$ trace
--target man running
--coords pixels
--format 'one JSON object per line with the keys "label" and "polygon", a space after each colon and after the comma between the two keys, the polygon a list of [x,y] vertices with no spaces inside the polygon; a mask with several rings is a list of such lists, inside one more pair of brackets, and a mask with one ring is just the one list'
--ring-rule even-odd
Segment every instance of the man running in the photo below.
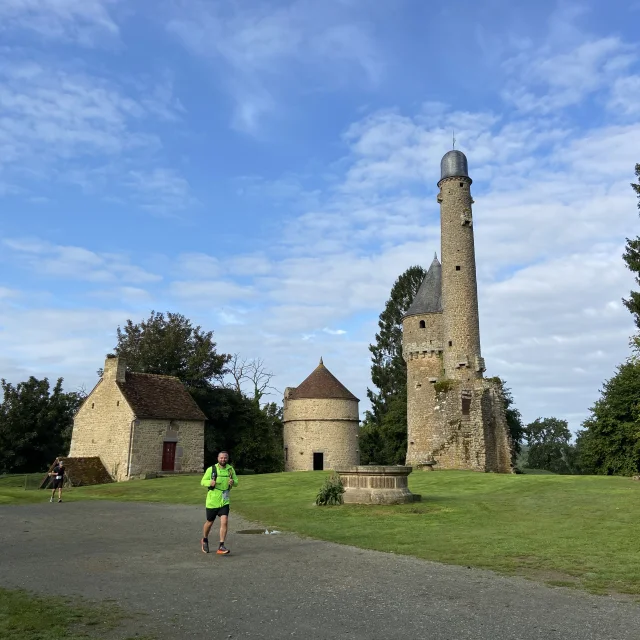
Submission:
{"label": "man running", "polygon": [[220,516],[220,542],[216,554],[228,554],[229,550],[224,545],[227,531],[229,510],[229,493],[232,487],[237,486],[238,480],[235,471],[232,466],[228,464],[229,456],[226,451],[221,451],[218,455],[218,463],[207,469],[201,481],[201,485],[208,488],[206,503],[206,521],[203,528],[203,536],[201,543],[203,553],[209,553],[208,535],[211,529],[216,516]]}
{"label": "man running", "polygon": [[58,503],[62,502],[61,496],[64,479],[64,472],[65,474],[64,463],[62,459],[56,459],[52,472],[49,475],[53,477],[53,487],[50,502],[54,502],[55,491],[58,490]]}

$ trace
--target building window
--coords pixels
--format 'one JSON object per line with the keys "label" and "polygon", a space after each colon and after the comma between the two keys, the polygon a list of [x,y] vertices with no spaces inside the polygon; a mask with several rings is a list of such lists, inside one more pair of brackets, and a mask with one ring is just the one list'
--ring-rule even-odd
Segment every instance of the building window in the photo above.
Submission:
{"label": "building window", "polygon": [[285,455],[285,462],[288,461],[288,447],[285,447],[284,451]]}
{"label": "building window", "polygon": [[95,405],[95,403],[92,403],[91,408],[93,409]]}
{"label": "building window", "polygon": [[455,268],[456,271],[460,271],[461,269],[461,268],[458,264]]}
{"label": "building window", "polygon": [[459,185],[461,187],[463,187],[464,183],[460,182]]}
{"label": "building window", "polygon": [[452,343],[453,345],[452,341],[449,341],[448,344],[449,347],[452,347]]}
{"label": "building window", "polygon": [[116,404],[117,404],[118,407],[120,403],[119,401],[119,399]]}
{"label": "building window", "polygon": [[425,321],[423,320],[422,319],[419,323],[419,327],[421,328],[425,328],[426,324],[425,326]]}

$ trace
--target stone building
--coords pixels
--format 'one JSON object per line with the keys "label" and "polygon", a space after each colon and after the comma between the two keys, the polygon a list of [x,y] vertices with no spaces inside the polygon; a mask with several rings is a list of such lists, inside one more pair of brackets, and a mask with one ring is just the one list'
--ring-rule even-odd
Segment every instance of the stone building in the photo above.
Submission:
{"label": "stone building", "polygon": [[285,389],[284,400],[284,427],[285,471],[293,471],[335,469],[359,464],[358,436],[359,422],[359,400],[325,367],[321,358],[318,366],[298,387]]}
{"label": "stone building", "polygon": [[407,465],[416,466],[435,460],[437,469],[465,469],[482,471],[511,472],[511,443],[505,413],[504,400],[499,382],[484,378],[485,364],[481,355],[471,192],[472,181],[468,174],[467,157],[461,152],[453,149],[442,157],[438,199],[441,216],[441,263],[435,257],[403,321],[403,356],[407,363],[408,437]]}
{"label": "stone building", "polygon": [[167,376],[128,372],[124,360],[114,356],[107,356],[102,377],[83,403],[75,416],[69,458],[98,456],[112,477],[118,481],[156,472],[202,472],[204,459],[204,415],[178,378]]}

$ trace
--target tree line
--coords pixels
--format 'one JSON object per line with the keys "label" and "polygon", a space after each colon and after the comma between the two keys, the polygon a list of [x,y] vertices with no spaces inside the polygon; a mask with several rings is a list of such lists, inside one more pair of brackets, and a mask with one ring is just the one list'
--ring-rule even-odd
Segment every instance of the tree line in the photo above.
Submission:
{"label": "tree line", "polygon": [[[112,352],[125,360],[129,371],[174,376],[180,379],[205,415],[205,466],[214,463],[218,452],[223,449],[228,451],[236,468],[261,473],[283,471],[284,463],[282,408],[275,403],[263,400],[272,389],[270,383],[273,376],[260,359],[248,360],[236,355],[218,353],[212,330],[207,332],[179,313],[159,313],[152,311],[149,317],[138,324],[129,319],[123,327],[117,327],[117,342]],[[3,400],[0,406],[0,473],[26,473],[44,471],[56,456],[66,455],[69,449],[74,416],[86,394],[82,392],[63,392],[61,377],[51,390],[48,379],[31,378],[14,386],[2,379]]]}

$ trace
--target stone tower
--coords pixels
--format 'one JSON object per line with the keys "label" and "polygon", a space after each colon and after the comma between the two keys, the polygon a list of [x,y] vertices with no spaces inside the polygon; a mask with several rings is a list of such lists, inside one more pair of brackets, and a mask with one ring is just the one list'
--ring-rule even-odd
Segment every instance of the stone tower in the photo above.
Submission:
{"label": "stone tower", "polygon": [[298,387],[285,389],[284,398],[284,429],[285,471],[320,470],[359,465],[358,437],[359,421],[358,399],[324,366],[321,358],[319,365]]}
{"label": "stone tower", "polygon": [[407,363],[407,400],[408,447],[406,464],[419,467],[428,461],[436,461],[436,469],[465,469],[482,471],[511,472],[511,444],[500,383],[496,379],[483,379],[485,367],[481,352],[472,209],[471,185],[466,156],[461,152],[453,149],[442,157],[438,199],[441,209],[441,265],[435,257],[403,321],[403,355]]}

